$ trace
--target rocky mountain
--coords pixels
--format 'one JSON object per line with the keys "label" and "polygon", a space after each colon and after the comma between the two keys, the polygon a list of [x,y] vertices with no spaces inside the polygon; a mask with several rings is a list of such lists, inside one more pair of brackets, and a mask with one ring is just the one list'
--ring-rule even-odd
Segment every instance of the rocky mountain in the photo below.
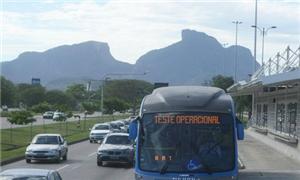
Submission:
{"label": "rocky mountain", "polygon": [[[225,48],[214,38],[203,33],[191,30],[182,30],[182,40],[167,47],[161,49],[153,50],[140,57],[137,61],[135,66],[135,70],[145,69],[147,71],[152,72],[147,75],[146,79],[150,81],[159,82],[169,82],[173,84],[201,84],[206,81],[211,79],[215,75],[220,74],[234,77],[235,72],[234,69],[235,45]],[[237,59],[237,79],[241,80],[249,78],[248,74],[252,73],[253,56],[251,54],[250,50],[241,46],[237,47],[238,54]]]}
{"label": "rocky mountain", "polygon": [[[138,59],[135,65],[133,65],[116,60],[111,54],[107,43],[91,41],[70,45],[65,45],[50,49],[44,52],[26,52],[19,55],[15,60],[1,63],[2,69],[2,75],[16,83],[25,82],[29,83],[32,78],[40,78],[43,85],[52,89],[59,88],[63,88],[72,83],[81,82],[83,83],[89,79],[101,79],[105,74],[112,73],[135,73],[148,72],[146,76],[140,76],[140,78],[151,82],[168,82],[172,84],[190,84],[197,85],[209,80],[215,75],[220,74],[230,76],[234,76],[234,65],[235,45],[225,48],[214,38],[204,33],[191,30],[182,30],[182,40],[167,47],[150,51]],[[238,46],[237,76],[239,80],[247,79],[249,74],[251,74],[253,59],[250,50],[244,47]]]}
{"label": "rocky mountain", "polygon": [[26,52],[21,54],[13,61],[2,63],[2,74],[9,79],[16,83],[25,82],[30,83],[32,78],[40,78],[43,85],[52,88],[64,88],[64,84],[69,84],[78,82],[82,82],[86,79],[101,79],[106,73],[131,72],[133,67],[132,65],[117,60],[111,55],[109,47],[107,43],[89,41],[78,44],[60,46],[43,52]]}

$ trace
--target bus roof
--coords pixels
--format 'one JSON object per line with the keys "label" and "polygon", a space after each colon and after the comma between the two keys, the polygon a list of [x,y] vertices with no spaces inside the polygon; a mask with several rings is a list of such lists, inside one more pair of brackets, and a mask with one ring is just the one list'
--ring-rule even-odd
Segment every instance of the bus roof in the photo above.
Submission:
{"label": "bus roof", "polygon": [[171,86],[169,87],[164,87],[155,89],[152,94],[145,96],[142,106],[142,113],[165,112],[188,111],[214,112],[227,113],[232,113],[232,104],[233,102],[231,96],[227,95],[222,89],[214,87],[196,86]]}

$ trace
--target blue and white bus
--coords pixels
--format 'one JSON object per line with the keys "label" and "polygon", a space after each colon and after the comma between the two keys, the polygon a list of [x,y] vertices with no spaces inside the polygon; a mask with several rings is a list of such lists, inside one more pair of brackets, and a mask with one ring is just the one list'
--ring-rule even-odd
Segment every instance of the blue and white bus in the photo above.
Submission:
{"label": "blue and white bus", "polygon": [[130,123],[130,138],[136,142],[135,180],[195,180],[216,179],[220,180],[231,179],[237,179],[238,171],[238,160],[237,139],[242,140],[244,137],[244,131],[243,126],[236,118],[234,110],[234,104],[232,98],[219,88],[195,86],[176,86],[172,87],[164,87],[156,89],[151,94],[144,97],[141,105],[139,117]]}

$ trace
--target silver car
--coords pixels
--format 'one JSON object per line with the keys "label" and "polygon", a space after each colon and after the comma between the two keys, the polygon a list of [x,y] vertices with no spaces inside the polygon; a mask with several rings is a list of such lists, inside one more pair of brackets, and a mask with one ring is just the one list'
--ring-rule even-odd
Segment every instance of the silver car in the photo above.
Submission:
{"label": "silver car", "polygon": [[112,132],[111,125],[108,123],[97,123],[99,124],[95,124],[91,130],[90,128],[90,132],[89,137],[90,143],[95,142],[102,141],[108,133]]}
{"label": "silver car", "polygon": [[103,142],[98,149],[97,154],[97,164],[98,166],[102,166],[104,162],[108,162],[127,163],[133,166],[134,162],[134,154],[133,145],[131,141],[129,139],[129,135],[126,133],[111,133],[106,136]]}
{"label": "silver car", "polygon": [[3,180],[62,180],[61,176],[60,175],[57,171],[53,170],[40,169],[22,168],[17,168],[15,169],[9,169],[4,171],[0,173],[0,179]]}
{"label": "silver car", "polygon": [[25,158],[27,163],[30,163],[32,159],[33,160],[54,160],[59,163],[62,160],[60,159],[67,160],[67,156],[68,150],[67,143],[64,139],[60,134],[37,134],[33,139],[31,143],[27,148],[25,154]]}

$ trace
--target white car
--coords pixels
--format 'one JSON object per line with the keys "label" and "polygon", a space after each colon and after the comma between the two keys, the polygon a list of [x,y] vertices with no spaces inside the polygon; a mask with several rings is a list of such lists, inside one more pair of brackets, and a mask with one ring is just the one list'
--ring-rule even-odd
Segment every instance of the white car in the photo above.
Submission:
{"label": "white car", "polygon": [[68,150],[67,143],[64,139],[60,134],[37,134],[33,139],[30,145],[26,148],[25,157],[27,163],[29,163],[33,160],[53,160],[59,163],[62,157],[64,159],[62,160],[67,160],[67,156]]}
{"label": "white car", "polygon": [[99,124],[95,124],[91,130],[90,128],[90,132],[89,137],[90,143],[101,141],[103,140],[108,133],[112,132],[112,129],[110,124],[108,123],[97,123]]}
{"label": "white car", "polygon": [[66,116],[63,112],[59,112],[58,111],[54,112],[53,116],[53,120],[58,121],[65,121],[66,120]]}

